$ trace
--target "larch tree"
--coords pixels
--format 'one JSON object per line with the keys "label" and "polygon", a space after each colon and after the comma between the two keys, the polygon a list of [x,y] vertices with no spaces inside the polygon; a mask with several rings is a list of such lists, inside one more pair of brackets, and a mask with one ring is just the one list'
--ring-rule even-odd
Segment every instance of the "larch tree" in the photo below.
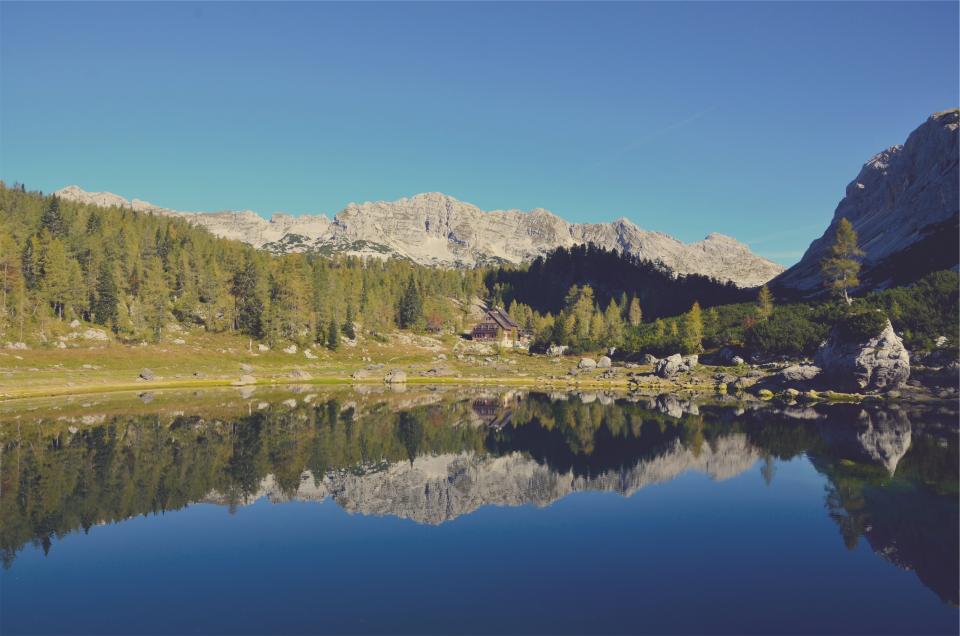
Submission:
{"label": "larch tree", "polygon": [[682,336],[684,349],[688,353],[699,353],[702,349],[703,328],[702,313],[700,306],[698,302],[694,302],[690,310],[683,318],[683,329]]}
{"label": "larch tree", "polygon": [[857,258],[864,255],[864,251],[859,248],[857,235],[849,219],[843,218],[837,224],[834,241],[821,263],[821,272],[824,284],[830,291],[842,298],[849,306],[852,302],[848,292],[859,285],[858,277],[861,266]]}
{"label": "larch tree", "polygon": [[774,298],[767,285],[763,285],[758,293],[757,302],[757,314],[760,319],[765,320],[767,319],[772,315],[774,307]]}
{"label": "larch tree", "polygon": [[640,303],[637,297],[635,295],[630,301],[628,313],[628,319],[631,326],[638,327],[642,322],[642,311]]}

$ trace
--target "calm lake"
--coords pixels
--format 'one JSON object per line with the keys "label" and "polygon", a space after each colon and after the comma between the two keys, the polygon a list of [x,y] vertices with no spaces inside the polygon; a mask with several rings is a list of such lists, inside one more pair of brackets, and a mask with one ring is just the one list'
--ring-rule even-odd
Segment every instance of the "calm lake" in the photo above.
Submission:
{"label": "calm lake", "polygon": [[926,408],[853,406],[791,407],[718,401],[697,403],[671,396],[634,400],[612,395],[446,390],[335,392],[306,387],[291,392],[256,389],[73,398],[0,407],[0,633],[23,633],[725,633],[957,634],[958,623],[958,437],[956,404]]}

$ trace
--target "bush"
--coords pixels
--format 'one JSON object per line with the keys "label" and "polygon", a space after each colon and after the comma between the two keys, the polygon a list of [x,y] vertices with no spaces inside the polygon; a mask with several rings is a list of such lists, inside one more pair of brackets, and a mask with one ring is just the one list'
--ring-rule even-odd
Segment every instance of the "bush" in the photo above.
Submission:
{"label": "bush", "polygon": [[745,343],[752,352],[789,356],[812,355],[826,335],[828,329],[823,325],[815,323],[795,313],[787,312],[778,312],[769,320],[755,324],[746,334]]}
{"label": "bush", "polygon": [[868,309],[868,310],[853,311],[840,317],[835,326],[836,332],[843,340],[851,342],[865,342],[879,335],[887,325],[887,316],[881,311]]}

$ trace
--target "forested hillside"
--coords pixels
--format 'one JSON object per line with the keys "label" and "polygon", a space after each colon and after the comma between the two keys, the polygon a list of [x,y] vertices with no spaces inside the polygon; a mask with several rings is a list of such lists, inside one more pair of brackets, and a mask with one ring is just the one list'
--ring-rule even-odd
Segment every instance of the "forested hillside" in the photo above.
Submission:
{"label": "forested hillside", "polygon": [[296,254],[275,256],[234,241],[220,239],[179,219],[114,207],[106,208],[62,200],[0,183],[0,332],[5,341],[45,340],[58,324],[80,318],[110,328],[122,341],[163,340],[169,323],[202,327],[212,332],[234,331],[270,342],[337,342],[339,332],[350,336],[357,326],[373,334],[396,327],[460,328],[470,300],[483,286],[479,271],[427,268],[399,259],[383,260]]}

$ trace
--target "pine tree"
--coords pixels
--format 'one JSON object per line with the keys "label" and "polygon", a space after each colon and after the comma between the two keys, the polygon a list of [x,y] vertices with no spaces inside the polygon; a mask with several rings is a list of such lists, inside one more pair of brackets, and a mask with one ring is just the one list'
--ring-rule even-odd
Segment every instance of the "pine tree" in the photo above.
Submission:
{"label": "pine tree", "polygon": [[351,340],[356,339],[355,322],[353,307],[352,305],[347,305],[346,316],[343,326],[343,332],[345,336]]}
{"label": "pine tree", "polygon": [[335,351],[338,349],[340,342],[339,330],[335,320],[331,319],[328,325],[327,332],[327,346],[331,351]]}
{"label": "pine tree", "polygon": [[757,304],[757,315],[762,320],[766,320],[772,315],[774,307],[774,298],[767,285],[763,285],[758,293]]}
{"label": "pine tree", "polygon": [[398,325],[404,329],[409,329],[414,327],[422,321],[423,317],[423,301],[415,279],[411,273],[404,292],[399,303],[397,314]]}
{"label": "pine tree", "polygon": [[631,326],[638,327],[642,322],[642,310],[638,298],[634,296],[630,302],[628,314],[629,322]]}
{"label": "pine tree", "polygon": [[44,249],[42,263],[42,278],[40,282],[40,290],[41,296],[51,307],[58,318],[63,319],[65,307],[70,293],[70,270],[67,253],[63,242],[55,238],[50,240]]}
{"label": "pine tree", "polygon": [[159,258],[155,256],[150,261],[147,267],[143,282],[141,286],[141,293],[145,325],[153,339],[159,340],[166,320],[169,300],[169,290],[164,274],[162,264]]}
{"label": "pine tree", "polygon": [[683,347],[686,353],[699,353],[702,349],[703,328],[702,315],[701,309],[699,303],[694,302],[689,312],[684,316],[683,325]]}
{"label": "pine tree", "polygon": [[92,310],[96,322],[103,325],[115,325],[118,318],[118,290],[113,269],[109,262],[103,261],[101,265],[96,287],[96,297],[93,303]]}
{"label": "pine tree", "polygon": [[837,225],[834,242],[829,249],[827,255],[821,262],[821,273],[826,287],[834,293],[840,296],[849,306],[852,302],[848,292],[859,285],[858,275],[861,267],[856,258],[865,255],[857,243],[857,235],[848,219],[842,218]]}
{"label": "pine tree", "polygon": [[56,195],[52,195],[49,203],[41,217],[41,229],[46,229],[53,238],[64,238],[67,233],[67,227],[60,209],[60,200]]}
{"label": "pine tree", "polygon": [[256,260],[251,253],[247,253],[243,266],[234,276],[231,292],[235,300],[235,328],[246,335],[256,338],[263,337],[263,317],[266,299],[266,291],[263,279]]}

